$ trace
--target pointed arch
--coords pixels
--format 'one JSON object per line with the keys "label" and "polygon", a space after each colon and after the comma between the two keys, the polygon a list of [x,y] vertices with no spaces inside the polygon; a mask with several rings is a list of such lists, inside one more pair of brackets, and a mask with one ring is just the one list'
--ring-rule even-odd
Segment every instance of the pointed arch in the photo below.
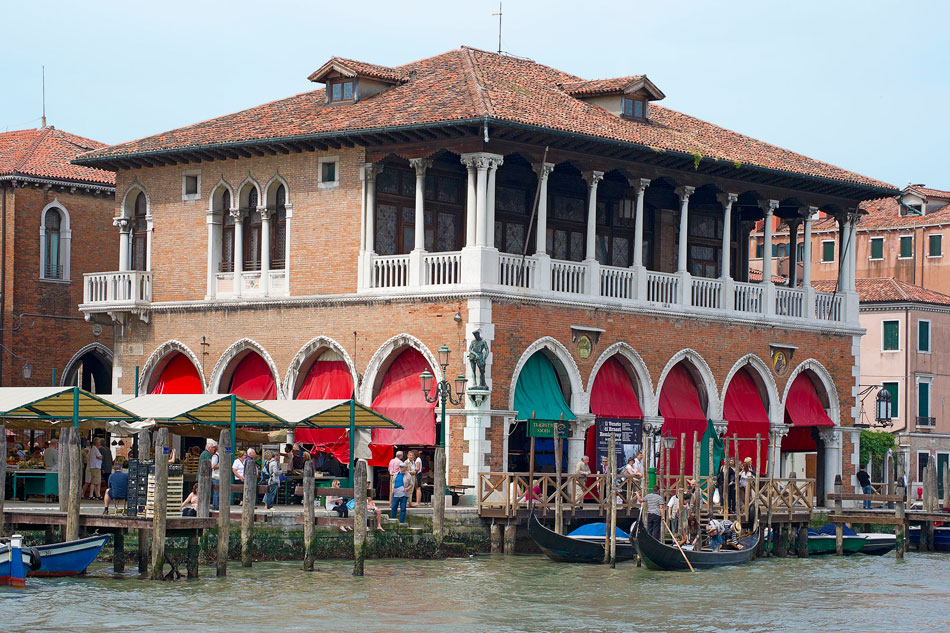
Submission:
{"label": "pointed arch", "polygon": [[[817,393],[822,400],[822,404],[836,427],[840,427],[840,402],[838,392],[830,372],[817,360],[810,358],[801,362],[788,376],[782,398],[782,411],[784,411],[787,404],[789,392],[796,378],[802,373],[806,373],[815,385]],[[817,378],[818,384],[814,383]]]}
{"label": "pointed arch", "polygon": [[150,216],[152,207],[149,192],[143,185],[138,182],[137,178],[133,178],[132,182],[126,190],[123,196],[120,208],[120,217],[131,218],[134,216],[134,209],[136,198],[140,192],[145,196],[146,206],[146,214]]}
{"label": "pointed arch", "polygon": [[568,349],[561,343],[552,337],[542,337],[529,345],[519,359],[512,374],[509,387],[509,409],[514,409],[515,393],[519,375],[528,359],[539,351],[545,351],[550,358],[559,360],[555,367],[558,372],[559,378],[566,378],[570,387],[568,403],[573,411],[588,411],[580,400],[586,400],[586,394],[578,367]]}
{"label": "pointed arch", "polygon": [[157,381],[167,363],[175,353],[180,353],[189,359],[197,371],[201,383],[203,394],[208,392],[207,385],[201,369],[201,362],[197,355],[185,344],[178,340],[169,340],[162,344],[150,354],[142,368],[138,387],[140,394],[147,394]]}
{"label": "pointed arch", "polygon": [[243,209],[248,208],[248,196],[250,191],[253,190],[257,193],[258,206],[261,204],[262,196],[262,189],[258,181],[249,173],[237,188],[239,206]]}
{"label": "pointed arch", "polygon": [[223,193],[227,192],[231,200],[231,206],[233,206],[235,198],[235,191],[231,184],[225,180],[222,175],[217,182],[213,185],[209,199],[209,203],[208,214],[216,214],[227,211],[229,209],[224,209],[220,203]]}
{"label": "pointed arch", "polygon": [[[101,343],[95,342],[84,346],[74,354],[66,365],[60,379],[60,385],[65,386],[74,384],[96,393],[107,394],[112,392],[112,381],[113,351]],[[92,361],[87,365],[86,360]]]}
{"label": "pointed arch", "polygon": [[706,416],[711,419],[721,420],[722,410],[714,376],[708,364],[702,356],[694,350],[688,348],[679,351],[671,357],[662,371],[656,387],[655,400],[657,407],[656,411],[646,415],[659,415],[659,399],[662,392],[664,382],[672,368],[682,361],[688,361],[688,366],[694,371],[690,372],[695,382],[700,396],[706,399],[705,408]]}
{"label": "pointed arch", "polygon": [[640,406],[645,415],[655,416],[657,414],[648,412],[657,410],[654,398],[652,380],[648,369],[642,358],[633,347],[624,342],[617,342],[608,347],[597,359],[592,369],[588,380],[586,392],[588,396],[592,393],[594,382],[598,373],[605,362],[613,356],[620,356],[627,361],[627,365],[633,370]]}
{"label": "pointed arch", "polygon": [[442,372],[435,356],[421,340],[407,333],[403,333],[392,337],[381,345],[368,362],[360,392],[360,401],[365,404],[370,404],[373,400],[378,389],[389,366],[398,354],[394,354],[406,347],[413,348],[420,352],[428,362],[437,381],[442,380]]}
{"label": "pointed arch", "polygon": [[282,387],[278,379],[279,375],[275,364],[271,356],[262,345],[249,338],[243,338],[230,346],[222,355],[217,362],[208,381],[208,393],[226,393],[222,390],[223,378],[230,378],[236,366],[236,362],[248,352],[255,352],[265,361],[275,382],[277,400],[285,398]]}
{"label": "pointed arch", "polygon": [[[770,422],[781,420],[783,399],[778,395],[778,388],[767,363],[755,354],[750,353],[738,359],[728,373],[721,390],[720,402],[724,403],[728,388],[735,374],[743,368],[749,369],[756,384],[763,391],[767,401],[765,405],[768,412]],[[722,419],[722,408],[720,410],[718,419]]]}
{"label": "pointed arch", "polygon": [[352,359],[344,347],[332,338],[324,336],[317,336],[304,344],[294,357],[285,375],[283,383],[283,389],[288,399],[295,399],[301,385],[313,363],[317,361],[320,353],[325,350],[332,350],[341,356],[345,362],[351,376],[354,389],[358,391],[359,377]]}
{"label": "pointed arch", "polygon": [[264,186],[262,199],[266,201],[265,205],[272,208],[275,204],[275,196],[278,187],[283,185],[285,194],[285,203],[290,203],[290,189],[289,185],[283,176],[277,171]]}

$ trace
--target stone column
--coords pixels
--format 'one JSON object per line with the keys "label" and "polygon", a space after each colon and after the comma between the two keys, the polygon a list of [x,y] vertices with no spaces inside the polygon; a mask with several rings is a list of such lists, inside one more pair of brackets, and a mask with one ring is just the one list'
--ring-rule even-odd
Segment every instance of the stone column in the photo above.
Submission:
{"label": "stone column", "polygon": [[724,208],[722,244],[721,265],[721,279],[731,279],[731,222],[732,208],[739,195],[732,193],[726,193],[716,196]]}
{"label": "stone column", "polygon": [[289,202],[285,204],[285,220],[284,253],[284,262],[285,292],[288,297],[290,294],[290,281],[291,277],[290,268],[291,263],[292,229],[293,207]]}
{"label": "stone column", "polygon": [[364,163],[363,170],[366,192],[366,229],[365,240],[366,252],[375,253],[375,222],[376,194],[375,189],[376,178],[383,170],[382,164]]}
{"label": "stone column", "polygon": [[696,187],[686,186],[676,188],[675,193],[679,196],[681,205],[680,214],[677,268],[677,272],[682,273],[688,273],[688,205],[689,199]]}
{"label": "stone column", "polygon": [[636,206],[635,229],[634,235],[633,266],[638,269],[644,268],[643,257],[643,234],[644,212],[644,203],[645,191],[651,181],[647,179],[642,178],[634,182],[637,190]]}
{"label": "stone column", "polygon": [[[824,490],[826,494],[834,490],[835,479],[836,475],[841,473],[842,467],[842,442],[841,429],[838,427],[827,427],[819,429],[819,434],[824,446]],[[833,507],[833,502],[825,500],[826,507]]]}
{"label": "stone column", "polygon": [[772,424],[770,427],[770,445],[771,457],[769,467],[773,477],[778,478],[782,478],[781,467],[781,448],[782,438],[789,432],[789,427],[784,424]]}
{"label": "stone column", "polygon": [[425,181],[426,171],[432,164],[432,160],[423,158],[414,158],[409,161],[411,166],[415,171],[416,176],[415,191],[415,204],[414,251],[425,251],[425,220],[424,213]]}
{"label": "stone column", "polygon": [[586,240],[586,260],[596,260],[596,223],[597,191],[598,183],[603,179],[603,172],[597,171],[585,171],[582,175],[589,187]]}
{"label": "stone column", "polygon": [[845,289],[850,292],[856,292],[856,263],[857,241],[857,226],[859,218],[855,213],[850,223],[850,246],[847,254],[848,268],[848,277]]}
{"label": "stone column", "polygon": [[812,261],[812,219],[818,210],[816,207],[808,207],[808,214],[804,220],[803,251],[803,263],[802,286],[808,289],[811,285]]}
{"label": "stone column", "polygon": [[789,263],[788,284],[789,288],[796,288],[798,284],[798,279],[797,266],[798,262],[797,245],[798,231],[801,220],[797,219],[791,219],[786,222],[789,228],[789,244],[790,252],[788,253]]}
{"label": "stone column", "polygon": [[483,156],[479,156],[475,161],[476,175],[476,246],[486,246],[487,232],[487,217],[488,213],[487,204],[488,174],[489,160]]}
{"label": "stone column", "polygon": [[206,220],[208,241],[207,256],[207,282],[206,299],[214,298],[216,293],[216,284],[217,264],[221,256],[220,249],[221,245],[220,232],[223,218],[219,217],[218,213],[214,211],[208,211],[206,214]]}
{"label": "stone column", "polygon": [[539,188],[537,218],[536,247],[536,255],[542,255],[547,254],[546,235],[546,225],[548,205],[547,196],[548,177],[555,166],[553,163],[542,163],[534,165],[534,169],[539,177]]}
{"label": "stone column", "polygon": [[773,230],[772,226],[774,210],[778,207],[779,202],[776,200],[768,200],[764,201],[760,201],[760,206],[765,214],[763,228],[764,238],[762,264],[763,268],[762,283],[771,283],[772,275],[771,269],[772,263],[772,236]]}
{"label": "stone column", "polygon": [[[595,417],[592,415],[585,416],[579,415],[577,420],[569,425],[569,436],[567,440],[567,465],[563,472],[566,476],[574,473],[574,469],[576,465],[585,454],[586,436],[587,432],[595,423]],[[591,464],[589,465],[593,471],[599,468],[599,464]]]}
{"label": "stone column", "polygon": [[129,234],[131,226],[131,222],[129,218],[125,217],[116,217],[113,221],[113,225],[119,228],[120,235],[119,256],[119,262],[118,271],[129,271]]}
{"label": "stone column", "polygon": [[470,155],[466,155],[461,158],[462,164],[466,167],[467,173],[466,218],[466,247],[471,247],[475,246],[477,213],[476,209],[477,203],[477,176],[474,157]]}
{"label": "stone column", "polygon": [[[487,190],[487,207],[486,230],[486,247],[495,248],[494,223],[495,225],[495,192],[497,171],[504,163],[502,155],[489,158],[489,166]],[[525,235],[525,241],[529,237]]]}
{"label": "stone column", "polygon": [[243,279],[243,211],[239,208],[233,208],[228,211],[234,219],[233,278],[233,291],[235,296],[242,295]]}
{"label": "stone column", "polygon": [[270,219],[272,210],[264,206],[260,206],[256,208],[262,219],[261,230],[261,244],[260,283],[261,293],[266,297],[269,293],[269,281],[271,250],[270,238],[271,234]]}
{"label": "stone column", "polygon": [[146,261],[145,270],[150,272],[151,268],[152,239],[154,230],[154,217],[150,214],[146,216]]}

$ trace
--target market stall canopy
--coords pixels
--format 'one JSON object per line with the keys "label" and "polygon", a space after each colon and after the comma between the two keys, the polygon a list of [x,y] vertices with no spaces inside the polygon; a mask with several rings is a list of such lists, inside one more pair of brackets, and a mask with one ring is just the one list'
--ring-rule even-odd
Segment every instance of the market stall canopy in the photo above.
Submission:
{"label": "market stall canopy", "polygon": [[[284,420],[292,427],[319,428],[348,428],[350,424],[350,400],[264,400],[255,402],[259,407]],[[354,425],[356,429],[403,429],[401,425],[378,412],[359,403],[353,403]]]}
{"label": "market stall canopy", "polygon": [[140,416],[110,400],[108,396],[92,394],[77,387],[12,387],[0,388],[0,418],[7,427],[14,429],[27,429],[42,430],[77,426],[83,429],[100,428],[115,431],[125,428],[144,431],[148,424],[143,422]]}

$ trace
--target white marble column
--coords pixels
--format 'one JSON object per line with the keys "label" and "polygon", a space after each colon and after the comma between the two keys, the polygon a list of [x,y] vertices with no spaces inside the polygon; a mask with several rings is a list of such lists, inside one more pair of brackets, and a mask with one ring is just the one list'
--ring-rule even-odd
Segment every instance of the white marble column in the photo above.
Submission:
{"label": "white marble column", "polygon": [[234,220],[233,275],[233,291],[235,296],[242,295],[243,279],[243,213],[240,208],[231,208],[230,213]]}
{"label": "white marble column", "polygon": [[[493,248],[495,247],[495,200],[497,171],[502,166],[504,161],[502,156],[494,156],[489,159],[489,165],[487,189],[486,246]],[[525,239],[529,239],[526,234]]]}
{"label": "white marble column", "polygon": [[534,165],[534,169],[539,178],[539,188],[537,218],[536,245],[536,254],[541,255],[547,253],[546,237],[547,213],[548,204],[547,199],[548,178],[555,166],[553,163],[542,163]]}
{"label": "white marble column", "polygon": [[461,158],[462,164],[466,167],[467,173],[466,204],[466,234],[465,247],[471,247],[475,246],[477,213],[476,209],[477,203],[477,176],[474,157],[470,155],[466,155]]}
{"label": "white marble column", "polygon": [[376,178],[383,170],[382,164],[365,163],[363,167],[363,171],[366,193],[365,201],[366,209],[366,217],[365,250],[371,253],[375,253],[375,222],[376,194],[375,190],[376,184]]}
{"label": "white marble column", "polygon": [[812,264],[812,219],[818,210],[816,207],[808,207],[808,214],[805,218],[804,222],[803,243],[803,265],[802,284],[803,288],[808,288],[811,286]]}
{"label": "white marble column", "polygon": [[782,438],[789,432],[789,427],[784,424],[774,424],[770,426],[770,447],[771,457],[769,466],[772,477],[779,478],[783,476],[781,470],[781,450]]}
{"label": "white marble column", "polygon": [[763,228],[763,249],[762,264],[763,268],[762,279],[762,283],[771,283],[772,275],[772,251],[773,219],[775,209],[779,206],[779,201],[775,200],[760,201],[760,206],[765,214]]}
{"label": "white marble column", "polygon": [[285,225],[284,248],[284,281],[285,295],[290,296],[291,265],[292,239],[292,228],[293,206],[289,201],[285,205]]}
{"label": "white marble column", "polygon": [[413,250],[418,251],[425,251],[425,216],[424,212],[425,188],[425,183],[426,171],[432,164],[432,160],[423,158],[414,158],[409,161],[411,166],[415,171],[416,178],[415,187],[414,246]]}
{"label": "white marble column", "polygon": [[261,248],[260,277],[260,285],[261,293],[265,296],[269,295],[270,283],[269,285],[271,250],[271,230],[270,221],[272,210],[264,206],[258,206],[257,210],[261,217]]}
{"label": "white marble column", "polygon": [[643,236],[644,214],[644,205],[645,191],[651,181],[647,179],[640,178],[635,184],[637,191],[636,206],[635,229],[634,235],[633,266],[638,269],[644,267],[643,258]]}
{"label": "white marble column", "polygon": [[582,175],[589,188],[588,197],[587,224],[586,239],[586,260],[596,260],[596,234],[597,202],[597,190],[599,182],[603,179],[603,172],[599,171],[585,171]]}
{"label": "white marble column", "polygon": [[208,243],[207,248],[207,280],[206,299],[211,299],[215,297],[216,293],[216,283],[218,263],[221,256],[220,250],[221,246],[221,228],[223,220],[221,213],[212,210],[206,213],[206,219]]}
{"label": "white marble column", "polygon": [[126,271],[130,269],[129,262],[129,257],[130,243],[129,235],[131,224],[130,218],[125,217],[118,217],[113,219],[113,225],[119,228],[120,235],[119,254],[119,262],[118,271]]}
{"label": "white marble column", "polygon": [[475,159],[476,177],[476,246],[486,246],[487,232],[488,206],[487,202],[488,176],[489,160],[481,156]]}
{"label": "white marble column", "polygon": [[848,277],[845,289],[850,292],[856,292],[856,264],[857,242],[857,233],[858,215],[853,215],[850,224],[850,233],[849,246],[847,254],[848,268]]}
{"label": "white marble column", "polygon": [[721,266],[721,279],[731,278],[730,272],[731,264],[731,223],[732,208],[737,200],[738,195],[733,193],[727,193],[723,194],[719,194],[718,199],[724,208],[723,223]]}
{"label": "white marble column", "polygon": [[677,272],[682,273],[688,273],[688,205],[689,199],[695,190],[695,187],[687,186],[680,186],[675,191],[680,199],[681,206],[680,211],[679,240],[678,247]]}

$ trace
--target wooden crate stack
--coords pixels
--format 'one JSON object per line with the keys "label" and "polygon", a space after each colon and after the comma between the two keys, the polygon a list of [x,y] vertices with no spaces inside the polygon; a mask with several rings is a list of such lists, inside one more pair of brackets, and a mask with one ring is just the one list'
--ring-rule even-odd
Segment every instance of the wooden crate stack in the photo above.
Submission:
{"label": "wooden crate stack", "polygon": [[[182,465],[178,464],[170,464],[169,467],[166,504],[166,517],[180,517],[182,512],[181,506],[183,501],[183,486],[184,486]],[[145,507],[145,518],[152,518],[154,515],[154,495],[155,491],[154,472],[149,472],[148,479],[147,497]]]}

